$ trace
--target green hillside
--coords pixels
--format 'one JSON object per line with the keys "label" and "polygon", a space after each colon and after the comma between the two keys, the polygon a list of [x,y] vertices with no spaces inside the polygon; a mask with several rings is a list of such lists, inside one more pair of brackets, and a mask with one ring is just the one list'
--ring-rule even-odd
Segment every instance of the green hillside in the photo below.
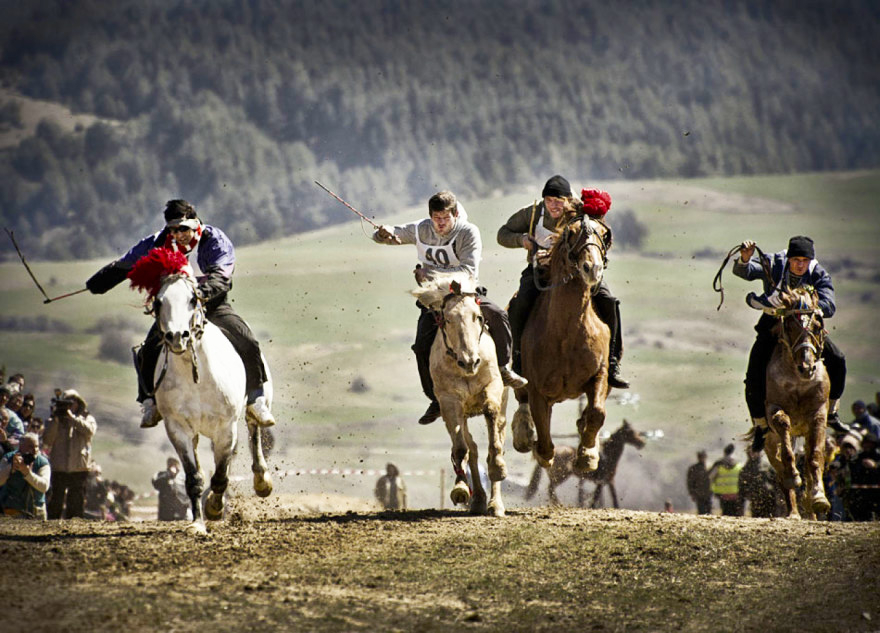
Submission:
{"label": "green hillside", "polygon": [[[874,0],[679,0],[662,2],[582,0],[365,0],[267,0],[255,3],[230,0],[34,0],[24,3],[5,2],[0,28],[0,221],[18,229],[33,258],[63,260],[109,255],[123,246],[132,230],[144,233],[167,199],[184,197],[208,212],[240,246],[344,222],[350,216],[311,185],[316,172],[382,216],[386,209],[414,204],[445,187],[475,199],[562,171],[593,180],[636,180],[870,169],[880,167],[880,9]],[[76,115],[49,116],[33,128],[35,102],[15,99],[20,95]]]}
{"label": "green hillside", "polygon": [[[791,234],[807,233],[816,239],[818,257],[834,275],[839,313],[828,323],[834,338],[847,355],[849,377],[843,409],[857,398],[870,399],[880,388],[879,338],[872,319],[880,292],[880,262],[876,250],[876,200],[880,199],[880,171],[768,177],[592,183],[612,192],[612,215],[630,208],[649,229],[643,253],[613,251],[606,279],[621,300],[626,348],[624,367],[634,386],[622,402],[618,392],[609,404],[606,428],[613,431],[625,416],[639,430],[663,429],[664,435],[640,452],[625,453],[619,488],[625,507],[660,508],[665,497],[676,498],[678,507],[688,507],[682,492],[684,468],[700,446],[715,451],[749,428],[741,382],[758,315],[743,303],[744,294],[755,288],[725,271],[726,300],[720,311],[711,283],[725,253],[743,239],[752,238],[767,252],[784,248]],[[421,428],[415,421],[425,407],[410,349],[418,312],[410,295],[415,254],[411,247],[384,247],[371,242],[357,222],[238,249],[234,304],[260,337],[276,382],[278,448],[270,461],[279,470],[318,468],[380,469],[393,460],[403,471],[430,470],[433,474],[410,477],[411,501],[415,506],[437,506],[439,469],[448,467],[449,440],[441,423]],[[162,430],[137,430],[135,378],[130,366],[98,359],[99,334],[85,332],[107,315],[129,319],[142,336],[150,322],[139,310],[140,296],[122,286],[101,297],[84,294],[45,306],[19,262],[0,264],[4,322],[44,316],[70,325],[72,333],[3,329],[0,360],[9,372],[22,371],[34,386],[43,410],[53,387],[75,386],[86,395],[99,422],[96,457],[107,473],[143,490],[170,450]],[[485,247],[480,277],[494,300],[504,304],[515,290],[524,253],[496,246],[494,232],[517,208],[529,204],[539,190],[538,183],[529,190],[481,200],[462,199],[471,220],[482,229]],[[33,270],[52,296],[78,288],[105,260],[34,264]],[[291,475],[281,486],[288,491],[333,492],[369,497],[373,479],[357,475],[316,477]],[[554,409],[554,434],[574,434],[575,402]],[[532,472],[531,457],[514,453],[508,439],[508,456],[512,479],[518,481]],[[381,219],[388,224],[424,216],[422,208],[403,210]],[[353,381],[363,381],[370,388],[363,393],[349,389]],[[236,472],[248,472],[244,453],[236,463]],[[485,438],[482,421],[476,420],[478,438]]]}

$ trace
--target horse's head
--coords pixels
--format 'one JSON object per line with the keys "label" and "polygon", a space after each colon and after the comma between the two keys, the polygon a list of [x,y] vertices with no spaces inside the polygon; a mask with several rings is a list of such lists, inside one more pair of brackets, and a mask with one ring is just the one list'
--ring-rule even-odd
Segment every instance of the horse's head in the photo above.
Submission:
{"label": "horse's head", "polygon": [[439,275],[421,287],[412,292],[421,304],[438,314],[439,328],[447,353],[466,374],[475,374],[481,362],[480,351],[480,342],[484,329],[484,320],[477,298],[475,283],[468,275],[454,274],[456,275]]}
{"label": "horse's head", "polygon": [[624,420],[622,426],[614,434],[620,434],[621,438],[624,443],[632,445],[639,449],[643,448],[646,442],[642,435],[635,429],[631,426],[627,420]]}
{"label": "horse's head", "polygon": [[153,302],[153,309],[164,343],[173,352],[178,354],[183,353],[193,340],[198,338],[204,325],[204,311],[196,293],[196,284],[192,277],[182,273],[166,276]]}
{"label": "horse's head", "polygon": [[204,310],[197,296],[193,272],[184,253],[161,247],[151,250],[137,261],[128,275],[132,287],[147,292],[148,313],[152,313],[163,336],[163,342],[175,353],[182,353],[194,338],[199,338],[204,324]]}
{"label": "horse's head", "polygon": [[818,304],[818,295],[813,287],[801,287],[791,290],[786,290],[782,294],[783,309],[781,313],[779,334],[780,338],[791,357],[800,376],[805,379],[811,379],[815,374],[824,344],[825,334],[821,311]]}
{"label": "horse's head", "polygon": [[608,227],[586,216],[577,216],[567,222],[560,232],[550,254],[550,263],[551,277],[555,280],[559,279],[579,277],[585,286],[591,289],[601,283],[606,262]]}

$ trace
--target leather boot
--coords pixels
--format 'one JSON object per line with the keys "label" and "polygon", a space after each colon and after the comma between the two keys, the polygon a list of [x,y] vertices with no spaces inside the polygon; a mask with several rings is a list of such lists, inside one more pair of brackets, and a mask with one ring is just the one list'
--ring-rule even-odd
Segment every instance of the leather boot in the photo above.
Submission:
{"label": "leather boot", "polygon": [[436,400],[432,400],[427,409],[420,419],[418,420],[418,424],[425,425],[432,423],[440,417],[440,409],[439,404]]}
{"label": "leather boot", "polygon": [[147,398],[142,403],[142,419],[140,424],[140,428],[150,428],[154,427],[162,420],[162,416],[157,407],[153,398]]}
{"label": "leather boot", "polygon": [[630,386],[630,382],[620,376],[620,372],[619,363],[612,360],[609,364],[609,370],[608,383],[610,387],[621,389],[628,389]]}
{"label": "leather boot", "polygon": [[528,380],[512,370],[510,366],[503,366],[498,368],[504,385],[509,386],[514,389],[520,389],[528,384]]}

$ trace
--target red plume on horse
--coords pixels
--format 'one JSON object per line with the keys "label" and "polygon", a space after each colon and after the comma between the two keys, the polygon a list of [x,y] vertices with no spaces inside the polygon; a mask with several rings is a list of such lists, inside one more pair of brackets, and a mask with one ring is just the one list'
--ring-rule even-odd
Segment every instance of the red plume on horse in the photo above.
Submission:
{"label": "red plume on horse", "polygon": [[183,253],[162,247],[150,250],[148,254],[138,260],[127,276],[130,281],[132,288],[147,291],[149,297],[155,297],[159,291],[164,278],[177,273],[185,272],[189,265],[186,257]]}

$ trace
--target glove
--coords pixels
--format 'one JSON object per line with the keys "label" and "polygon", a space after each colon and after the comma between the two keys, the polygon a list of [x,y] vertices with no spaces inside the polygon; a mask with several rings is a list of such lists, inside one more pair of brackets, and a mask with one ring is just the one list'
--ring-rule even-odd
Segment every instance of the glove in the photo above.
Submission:
{"label": "glove", "polygon": [[773,316],[778,316],[784,309],[781,299],[778,292],[772,293],[769,297],[765,295],[758,295],[751,291],[746,298],[746,302],[751,308],[764,311],[764,313]]}

